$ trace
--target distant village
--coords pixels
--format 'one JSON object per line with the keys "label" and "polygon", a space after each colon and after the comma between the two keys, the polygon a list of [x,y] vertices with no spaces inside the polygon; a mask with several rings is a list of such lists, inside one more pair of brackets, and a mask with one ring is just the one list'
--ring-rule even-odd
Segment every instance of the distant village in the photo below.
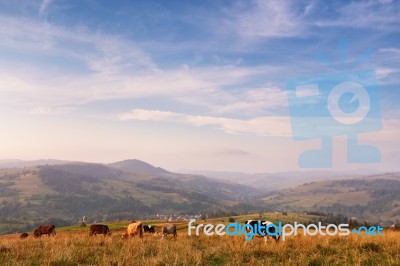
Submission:
{"label": "distant village", "polygon": [[[190,214],[156,214],[152,215],[148,215],[143,217],[132,217],[132,220],[155,220],[174,221],[186,221],[195,220],[197,221],[203,219],[204,221],[205,216],[201,214],[192,215]],[[87,217],[84,216],[83,218],[78,220],[78,224],[83,223],[81,222],[88,223],[94,223],[101,222],[96,220],[92,221],[86,221]],[[121,221],[120,219],[116,219],[117,222]],[[100,221],[103,222],[105,221]]]}

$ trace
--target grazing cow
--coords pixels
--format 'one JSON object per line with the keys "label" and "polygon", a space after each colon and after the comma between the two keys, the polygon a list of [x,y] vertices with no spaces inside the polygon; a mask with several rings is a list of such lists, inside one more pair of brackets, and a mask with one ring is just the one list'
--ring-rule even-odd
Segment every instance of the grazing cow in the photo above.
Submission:
{"label": "grazing cow", "polygon": [[108,226],[107,225],[99,224],[92,224],[90,227],[89,237],[90,236],[94,235],[97,236],[97,234],[103,234],[104,236],[109,235],[111,235],[111,232]]}
{"label": "grazing cow", "polygon": [[[249,220],[244,224],[248,224],[252,226],[255,236],[260,237],[264,237],[265,244],[266,243],[268,238],[270,237],[274,238],[277,243],[280,237],[279,232],[276,232],[276,227],[274,226],[268,226],[270,225],[274,224],[273,223],[269,221],[253,220]],[[261,225],[266,227],[268,228],[263,228],[260,230],[254,230],[256,226],[257,227],[259,223],[259,221]],[[250,228],[246,228],[246,232],[250,232]],[[261,231],[262,234],[261,235],[259,231]]]}
{"label": "grazing cow", "polygon": [[164,224],[162,228],[162,238],[166,237],[168,233],[169,234],[173,234],[174,238],[178,237],[177,236],[177,232],[176,225],[171,223],[166,223],[168,224]]}
{"label": "grazing cow", "polygon": [[21,233],[19,237],[21,239],[27,238],[29,235],[29,234],[25,232],[26,233]]}
{"label": "grazing cow", "polygon": [[141,239],[143,238],[143,226],[142,222],[135,222],[137,223],[132,223],[128,225],[125,232],[122,236],[122,238],[134,237],[134,236],[138,234]]}
{"label": "grazing cow", "polygon": [[155,227],[151,225],[143,225],[143,229],[144,233],[153,233],[154,235],[155,231]]}
{"label": "grazing cow", "polygon": [[36,238],[40,237],[44,234],[47,234],[50,238],[50,234],[51,235],[55,236],[56,234],[55,230],[55,226],[51,224],[48,224],[40,226],[39,227],[35,229],[34,233],[34,237]]}

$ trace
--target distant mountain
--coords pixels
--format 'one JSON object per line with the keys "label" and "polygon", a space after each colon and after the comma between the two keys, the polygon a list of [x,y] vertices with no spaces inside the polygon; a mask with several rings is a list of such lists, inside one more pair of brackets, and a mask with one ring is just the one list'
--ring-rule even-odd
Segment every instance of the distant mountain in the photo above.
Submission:
{"label": "distant mountain", "polygon": [[27,230],[31,230],[35,225],[49,221],[59,226],[76,223],[83,215],[90,221],[108,221],[120,219],[136,219],[158,213],[169,214],[196,214],[204,212],[220,210],[242,212],[268,210],[283,210],[339,212],[365,219],[400,219],[400,185],[400,174],[377,174],[362,178],[353,178],[357,175],[334,172],[314,172],[259,174],[229,173],[223,172],[214,173],[206,172],[207,177],[199,174],[181,174],[172,172],[138,160],[129,160],[108,164],[87,163],[52,160],[25,161],[0,161],[0,165],[9,165],[4,169],[0,169],[0,233]]}
{"label": "distant mountain", "polygon": [[142,161],[134,159],[130,159],[132,160],[126,160],[108,164],[107,166],[113,167],[122,170],[135,173],[143,173],[157,175],[171,173],[166,170],[159,167],[155,167],[152,165]]}
{"label": "distant mountain", "polygon": [[30,230],[33,226],[45,222],[51,222],[57,225],[75,224],[80,217],[85,216],[91,221],[95,220],[100,221],[122,219],[135,219],[158,213],[170,214],[189,213],[196,214],[213,210],[236,211],[258,210],[257,201],[264,192],[248,186],[219,180],[202,176],[172,173],[168,171],[137,160],[128,160],[107,165],[91,163],[67,163],[52,165],[47,164],[36,166],[16,168],[9,168],[0,170],[0,233],[9,232],[15,230]]}
{"label": "distant mountain", "polygon": [[41,160],[26,161],[22,160],[0,160],[0,169],[11,168],[27,167],[31,166],[48,165],[55,165],[69,163],[69,161],[58,160],[52,159],[45,159]]}
{"label": "distant mountain", "polygon": [[384,221],[400,219],[400,173],[385,173],[365,176],[363,177],[309,182],[299,186],[292,188],[269,193],[264,199],[265,203],[270,205],[277,209],[303,211],[315,211],[329,213],[341,213],[351,217],[355,217],[372,221]]}
{"label": "distant mountain", "polygon": [[334,180],[352,178],[375,174],[379,174],[379,172],[375,170],[361,169],[362,170],[344,171],[303,171],[266,173],[256,173],[254,174],[238,172],[210,171],[195,171],[183,170],[182,172],[194,174],[199,174],[218,179],[231,181],[236,183],[243,184],[268,191],[284,189],[298,186],[304,183],[328,180]]}

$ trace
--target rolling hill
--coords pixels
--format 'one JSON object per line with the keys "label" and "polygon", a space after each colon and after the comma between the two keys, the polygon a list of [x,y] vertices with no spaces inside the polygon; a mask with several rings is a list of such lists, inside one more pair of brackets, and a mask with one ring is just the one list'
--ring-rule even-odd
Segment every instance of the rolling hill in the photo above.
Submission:
{"label": "rolling hill", "polygon": [[[13,232],[17,230],[30,230],[39,223],[49,222],[59,225],[73,225],[83,216],[88,217],[88,222],[97,221],[146,218],[158,213],[165,214],[196,214],[218,210],[239,212],[283,210],[302,212],[342,213],[348,216],[375,221],[394,221],[400,218],[400,173],[370,175],[356,178],[344,174],[342,179],[338,173],[331,173],[330,178],[321,181],[320,172],[308,178],[298,178],[305,173],[282,174],[280,179],[275,173],[268,176],[264,174],[248,175],[249,179],[240,181],[244,184],[234,183],[235,178],[229,180],[226,175],[222,180],[199,175],[174,173],[138,160],[129,160],[108,164],[72,162],[46,160],[27,163],[22,167],[15,167],[14,163],[24,162],[7,161],[14,167],[0,170],[0,233]],[[261,183],[257,186],[256,180]]]}
{"label": "rolling hill", "polygon": [[400,173],[387,173],[385,174],[371,175],[359,178],[336,180],[328,180],[316,182],[310,182],[293,188],[269,193],[264,199],[265,202],[279,209],[295,210],[302,211],[315,211],[329,213],[341,213],[351,217],[355,217],[372,221],[385,221],[392,222],[400,218]]}
{"label": "rolling hill", "polygon": [[360,170],[344,171],[298,171],[286,172],[264,173],[252,173],[254,174],[238,172],[212,171],[196,171],[182,170],[181,172],[200,175],[204,175],[210,177],[223,180],[227,180],[241,184],[243,184],[267,191],[293,188],[307,182],[314,182],[326,180],[334,180],[351,179],[379,173],[378,171],[371,169],[358,169]]}
{"label": "rolling hill", "polygon": [[171,173],[166,170],[162,168],[158,167],[155,167],[150,164],[147,163],[136,159],[131,159],[133,160],[126,160],[109,164],[108,165],[108,166],[134,173],[140,173],[157,175],[161,175]]}
{"label": "rolling hill", "polygon": [[44,165],[16,168],[0,169],[0,233],[8,232],[16,229],[31,228],[38,223],[46,221],[66,225],[77,222],[80,217],[85,216],[92,220],[106,220],[131,219],[159,213],[167,214],[178,213],[197,213],[213,210],[240,210],[242,204],[247,202],[246,209],[251,205],[251,201],[263,195],[259,190],[247,186],[201,176],[173,173],[137,160],[129,160],[106,165],[89,163],[65,163],[57,165]]}

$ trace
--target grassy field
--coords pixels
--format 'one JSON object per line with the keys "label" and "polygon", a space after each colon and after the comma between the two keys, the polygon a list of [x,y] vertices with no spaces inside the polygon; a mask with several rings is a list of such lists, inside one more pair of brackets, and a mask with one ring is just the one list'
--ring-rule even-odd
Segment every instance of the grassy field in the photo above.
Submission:
{"label": "grassy field", "polygon": [[125,240],[120,238],[124,227],[128,223],[108,223],[113,233],[111,237],[98,236],[89,238],[88,233],[88,228],[69,227],[63,228],[57,228],[57,235],[53,237],[44,236],[39,239],[34,239],[31,235],[26,239],[19,239],[17,234],[0,236],[0,265],[274,265],[278,264],[283,265],[400,265],[400,232],[386,230],[383,237],[359,236],[354,235],[343,237],[301,236],[291,237],[277,243],[271,239],[265,244],[263,239],[256,238],[249,242],[245,241],[244,236],[238,237],[221,236],[207,237],[203,235],[198,237],[187,235],[187,222],[178,223],[178,237],[175,241],[170,235],[167,239],[162,240],[159,234],[153,235],[145,234],[142,242],[137,238]]}

